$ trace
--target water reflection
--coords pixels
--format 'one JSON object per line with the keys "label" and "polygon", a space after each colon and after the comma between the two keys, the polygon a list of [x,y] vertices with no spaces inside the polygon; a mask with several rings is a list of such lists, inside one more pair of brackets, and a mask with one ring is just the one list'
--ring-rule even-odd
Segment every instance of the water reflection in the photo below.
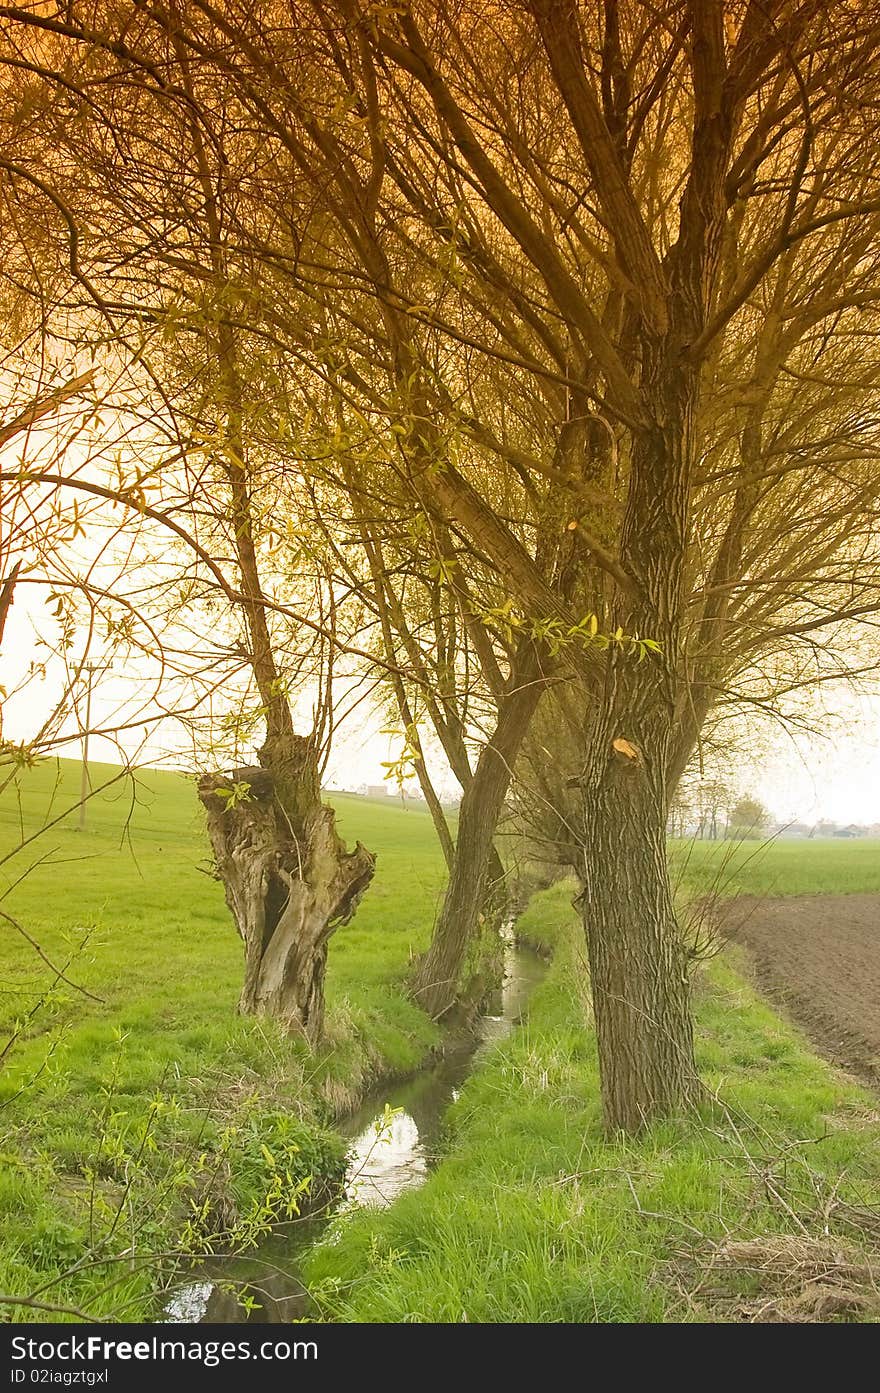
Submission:
{"label": "water reflection", "polygon": [[242,1323],[252,1320],[262,1323],[288,1323],[303,1318],[308,1312],[308,1293],[293,1273],[281,1268],[270,1271],[268,1262],[260,1262],[261,1271],[249,1276],[239,1269],[234,1285],[221,1280],[196,1282],[178,1290],[167,1305],[165,1315],[166,1323]]}
{"label": "water reflection", "polygon": [[[508,943],[503,980],[477,1024],[476,1036],[448,1051],[440,1062],[408,1081],[390,1089],[385,1085],[367,1097],[361,1107],[338,1126],[343,1135],[354,1138],[347,1171],[345,1208],[388,1205],[403,1192],[423,1184],[434,1161],[446,1109],[456,1099],[462,1083],[486,1049],[507,1035],[521,1018],[531,992],[545,969],[537,955]],[[397,1114],[389,1118],[386,1106]]]}
{"label": "water reflection", "polygon": [[[381,1086],[366,1097],[359,1108],[336,1125],[343,1136],[351,1139],[342,1201],[336,1208],[336,1214],[361,1207],[385,1207],[405,1192],[423,1184],[436,1161],[445,1112],[481,1055],[512,1030],[522,1017],[531,992],[546,970],[538,954],[516,946],[510,933],[506,949],[503,981],[477,1023],[477,1030],[457,1047],[449,1048],[442,1059],[401,1084]],[[236,1294],[208,1279],[191,1283],[176,1293],[165,1310],[168,1322],[275,1322],[296,1319],[307,1312],[308,1295],[293,1271],[288,1270],[323,1226],[319,1223],[298,1225],[298,1238],[273,1238],[261,1251],[260,1259],[236,1259],[224,1272],[256,1307],[250,1314]]]}
{"label": "water reflection", "polygon": [[389,1204],[399,1193],[422,1184],[428,1173],[428,1160],[417,1123],[408,1112],[375,1119],[356,1139],[350,1157],[346,1180],[346,1196],[341,1208],[346,1209],[368,1206],[379,1207]]}

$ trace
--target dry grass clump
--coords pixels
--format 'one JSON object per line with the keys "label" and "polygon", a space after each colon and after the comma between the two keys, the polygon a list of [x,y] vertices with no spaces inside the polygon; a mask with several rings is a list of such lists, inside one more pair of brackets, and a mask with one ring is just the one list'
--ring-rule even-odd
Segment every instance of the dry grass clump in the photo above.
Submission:
{"label": "dry grass clump", "polygon": [[[687,1291],[688,1304],[711,1308],[723,1318],[756,1323],[809,1323],[835,1321],[870,1321],[880,1319],[880,1256],[833,1237],[816,1237],[800,1234],[771,1234],[745,1239],[728,1238],[716,1243],[708,1242],[680,1253],[677,1260],[679,1288]],[[698,1270],[702,1275],[695,1287],[692,1278]]]}

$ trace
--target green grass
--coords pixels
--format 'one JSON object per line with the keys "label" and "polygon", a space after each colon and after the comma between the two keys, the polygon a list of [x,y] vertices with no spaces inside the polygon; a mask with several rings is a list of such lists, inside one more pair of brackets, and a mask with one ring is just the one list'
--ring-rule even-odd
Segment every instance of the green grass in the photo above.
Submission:
{"label": "green grass", "polygon": [[[826,1204],[832,1243],[854,1242],[852,1216],[842,1203],[875,1208],[880,1200],[880,1127],[869,1096],[814,1057],[799,1035],[751,992],[731,961],[717,960],[701,975],[697,989],[697,1041],[703,1077],[730,1111],[710,1105],[699,1119],[656,1127],[639,1142],[602,1139],[595,1040],[583,1027],[585,984],[581,930],[570,908],[571,886],[558,885],[534,898],[519,927],[528,939],[554,947],[553,967],[533,998],[527,1025],[497,1047],[483,1068],[469,1078],[449,1115],[446,1156],[423,1189],[401,1197],[390,1209],[339,1219],[308,1260],[307,1275],[326,1318],[346,1321],[537,1322],[702,1320],[735,1316],[737,1301],[759,1301],[766,1279],[741,1263],[713,1279],[714,1295],[697,1292],[712,1243],[730,1240],[803,1243],[801,1224],[822,1244]],[[798,1290],[794,1278],[782,1282],[786,1301]]]}
{"label": "green grass", "polygon": [[[334,1108],[354,1099],[377,1074],[414,1069],[437,1038],[436,1028],[405,998],[400,986],[410,955],[425,946],[446,877],[429,817],[418,808],[335,797],[342,833],[378,851],[377,876],[354,921],[332,939],[328,977],[328,1044],[315,1056],[268,1024],[235,1015],[243,956],[219,886],[204,873],[208,848],[192,783],[178,775],[147,770],[90,801],[86,832],[76,830],[76,814],[46,827],[79,796],[78,763],[41,765],[0,797],[0,855],[43,827],[41,835],[2,865],[1,904],[96,1001],[59,982],[8,922],[0,933],[0,1037],[19,1032],[0,1073],[0,1294],[43,1290],[42,1300],[128,1320],[150,1313],[156,1252],[198,1245],[198,1233],[231,1229],[242,1243],[261,1234],[305,1177],[329,1175],[339,1163],[340,1143],[328,1127]],[[771,1230],[785,1212],[767,1199],[729,1125],[660,1129],[640,1145],[610,1147],[600,1140],[595,1045],[583,1023],[586,1000],[580,935],[568,907],[568,886],[536,897],[520,927],[527,937],[556,950],[551,972],[535,999],[531,1022],[471,1078],[451,1115],[449,1156],[426,1188],[382,1215],[358,1217],[313,1258],[325,1308],[342,1319],[660,1319],[678,1311],[666,1280],[653,1280],[690,1222],[717,1236],[724,1222]],[[786,1184],[812,1184],[787,1144],[794,1138],[830,1134],[809,1152],[814,1167],[875,1190],[877,1137],[860,1092],[842,1085],[744,985],[731,967],[716,963],[699,996],[700,1050],[706,1075],[754,1121],[741,1133],[752,1151],[786,1155]],[[878,845],[861,841],[742,847],[725,867],[729,889],[776,894],[880,890]],[[684,876],[691,890],[706,890],[731,849],[702,843],[693,850]],[[672,1216],[660,1221],[638,1215],[629,1182],[645,1208]],[[87,1252],[112,1262],[68,1272]],[[119,772],[96,764],[95,784]]]}
{"label": "green grass", "polygon": [[[256,1221],[283,1154],[294,1185],[309,1173],[325,1173],[339,1163],[340,1144],[325,1128],[334,1107],[355,1098],[376,1073],[411,1071],[437,1039],[436,1029],[400,990],[410,954],[425,947],[445,877],[432,826],[423,810],[341,796],[335,800],[344,837],[361,839],[378,854],[377,875],[353,923],[333,936],[328,969],[328,1043],[315,1058],[268,1023],[236,1016],[243,953],[219,886],[206,873],[208,847],[192,782],[171,772],[145,771],[90,800],[84,833],[72,814],[4,863],[1,909],[17,920],[70,979],[102,999],[96,1002],[57,979],[8,921],[0,934],[0,1045],[17,1027],[21,1032],[0,1076],[0,1292],[22,1293],[53,1277],[111,1227],[122,1196],[128,1209],[111,1236],[110,1248],[125,1248],[120,1231],[133,1229],[144,1256],[177,1240],[180,1216],[193,1193],[213,1192],[207,1223]],[[37,767],[0,798],[0,855],[77,803],[80,765],[62,760]],[[107,1269],[62,1282],[45,1299],[136,1318],[152,1279],[133,1274],[106,1295]],[[119,773],[110,766],[91,766],[96,787]],[[264,1143],[273,1151],[273,1165],[262,1156]]]}
{"label": "green grass", "polygon": [[780,839],[766,844],[755,841],[740,842],[676,841],[670,844],[673,873],[688,893],[704,894],[717,889],[727,895],[742,893],[769,897],[816,894],[880,893],[880,839],[850,839],[788,840]]}

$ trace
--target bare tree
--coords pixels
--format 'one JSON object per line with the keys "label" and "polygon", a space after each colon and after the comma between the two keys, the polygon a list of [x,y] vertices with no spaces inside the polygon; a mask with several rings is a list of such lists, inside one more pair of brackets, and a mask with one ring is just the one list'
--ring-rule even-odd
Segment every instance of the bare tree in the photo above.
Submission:
{"label": "bare tree", "polygon": [[[245,396],[264,392],[271,366],[230,322],[227,311],[236,293],[223,248],[226,191],[222,183],[222,135],[210,146],[191,106],[158,106],[159,125],[145,133],[123,97],[117,106],[111,73],[100,123],[71,149],[83,183],[75,195],[59,191],[56,163],[68,140],[62,111],[57,144],[45,145],[54,84],[43,82],[41,140],[20,141],[20,162],[6,165],[8,197],[48,205],[71,249],[67,303],[50,305],[56,336],[63,317],[73,337],[127,376],[124,389],[106,393],[105,406],[117,430],[87,457],[64,450],[21,473],[2,471],[30,517],[40,507],[83,533],[80,501],[86,497],[99,527],[122,506],[123,521],[110,524],[111,537],[139,534],[140,575],[130,550],[107,592],[105,608],[133,607],[126,594],[140,594],[139,611],[151,616],[152,655],[166,678],[176,670],[195,691],[189,704],[173,686],[163,690],[159,710],[186,722],[218,690],[230,714],[240,705],[239,733],[263,727],[260,764],[204,777],[200,785],[219,874],[246,950],[241,1010],[275,1015],[314,1041],[321,1035],[327,942],[335,927],[349,920],[374,871],[374,857],[359,845],[349,853],[336,833],[333,810],[321,800],[320,782],[330,730],[333,661],[342,621],[330,583],[312,564],[289,583],[289,553],[308,555],[308,525],[270,562],[274,507],[293,519],[299,506],[272,457],[271,414],[249,406]],[[133,287],[128,269],[141,241],[165,230],[175,174],[182,182],[176,193],[194,201],[185,229],[187,245],[141,261],[142,279]],[[69,536],[57,527],[38,549],[42,572],[69,566]],[[25,425],[85,382],[84,377],[39,399],[8,426]],[[81,252],[80,226],[100,213],[102,234],[93,257]],[[123,417],[137,391],[145,404],[136,437],[129,438]],[[294,707],[305,692],[315,707],[306,734],[297,733]],[[131,162],[141,169],[137,197],[118,205]],[[73,590],[90,600],[98,582],[71,578]],[[286,605],[268,593],[281,568]],[[92,55],[86,51],[76,79],[86,87]],[[191,82],[183,61],[177,71],[183,92]],[[303,602],[303,624],[291,603]]]}
{"label": "bare tree", "polygon": [[[535,363],[535,378],[564,380],[567,415],[553,424],[568,433],[567,476],[549,490],[573,536],[575,584],[529,561],[477,478],[446,467],[429,480],[433,496],[476,546],[488,549],[531,625],[595,607],[608,630],[651,636],[661,654],[643,662],[621,645],[603,663],[584,661],[580,868],[608,1123],[634,1129],[695,1092],[685,950],[675,924],[664,847],[668,800],[713,701],[756,663],[855,617],[876,613],[877,591],[871,541],[876,502],[874,409],[861,363],[873,351],[878,193],[871,163],[853,156],[869,137],[871,104],[855,105],[877,82],[877,47],[871,20],[858,5],[833,22],[814,5],[747,6],[726,24],[720,6],[681,5],[668,25],[637,6],[603,6],[600,21],[566,0],[526,5],[504,22],[434,6],[363,20],[357,31],[375,54],[382,90],[387,227],[404,199],[436,246],[453,229],[470,312],[454,318],[451,297],[410,317],[428,322],[444,340],[479,339],[483,350]],[[547,453],[534,448],[530,483],[546,477]],[[439,407],[439,392],[426,388],[420,421]],[[815,399],[791,409],[806,380]],[[360,115],[369,114],[370,88],[365,77]]]}

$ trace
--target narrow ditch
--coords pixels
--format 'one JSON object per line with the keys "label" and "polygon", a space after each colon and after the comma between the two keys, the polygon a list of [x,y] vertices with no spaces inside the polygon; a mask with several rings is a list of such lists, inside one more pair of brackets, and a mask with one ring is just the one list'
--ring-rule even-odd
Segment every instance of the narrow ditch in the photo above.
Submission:
{"label": "narrow ditch", "polygon": [[255,1254],[207,1262],[167,1302],[163,1319],[169,1323],[283,1323],[309,1315],[310,1297],[299,1275],[305,1254],[320,1239],[332,1218],[363,1207],[389,1205],[402,1194],[423,1184],[438,1161],[438,1144],[445,1114],[463,1083],[492,1044],[506,1037],[523,1018],[532,992],[546,972],[546,962],[531,948],[516,944],[511,929],[506,947],[503,981],[467,1039],[448,1048],[442,1058],[403,1082],[380,1085],[369,1093],[354,1112],[337,1120],[337,1130],[350,1142],[343,1190],[335,1206],[312,1218],[297,1221],[293,1232],[271,1238]]}

